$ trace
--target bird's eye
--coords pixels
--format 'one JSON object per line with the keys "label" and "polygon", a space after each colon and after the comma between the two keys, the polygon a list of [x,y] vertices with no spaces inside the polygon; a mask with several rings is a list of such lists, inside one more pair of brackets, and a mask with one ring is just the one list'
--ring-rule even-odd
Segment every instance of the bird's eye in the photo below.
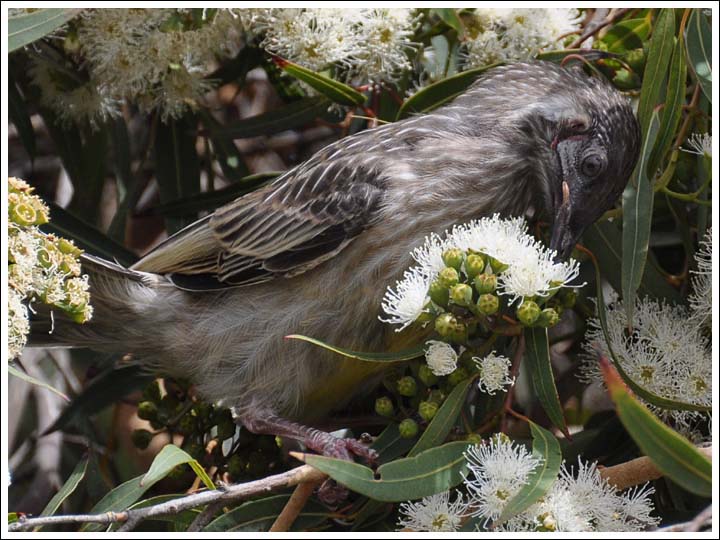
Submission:
{"label": "bird's eye", "polygon": [[603,157],[598,154],[590,154],[585,157],[581,165],[581,170],[584,176],[591,178],[598,176],[604,167],[604,161]]}

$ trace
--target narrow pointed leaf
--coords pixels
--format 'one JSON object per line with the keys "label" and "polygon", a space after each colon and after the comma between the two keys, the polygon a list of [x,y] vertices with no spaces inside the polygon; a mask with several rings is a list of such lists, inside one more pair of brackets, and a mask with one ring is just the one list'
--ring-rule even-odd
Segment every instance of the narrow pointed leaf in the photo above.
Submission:
{"label": "narrow pointed leaf", "polygon": [[649,13],[646,17],[635,19],[630,19],[621,21],[609,27],[608,31],[603,37],[601,41],[607,45],[608,51],[617,53],[621,53],[642,47],[649,34],[651,26],[651,19]]}
{"label": "narrow pointed leaf", "polygon": [[195,459],[182,449],[172,444],[167,444],[160,452],[153,461],[150,468],[141,480],[140,485],[153,484],[163,478],[178,465],[184,464],[188,464],[205,485],[209,489],[216,489],[214,484],[202,466]]}
{"label": "narrow pointed leaf", "polygon": [[530,421],[530,427],[533,439],[533,454],[542,461],[528,476],[527,482],[515,496],[508,502],[499,518],[494,522],[493,526],[497,526],[514,516],[523,512],[548,493],[558,476],[562,461],[562,455],[559,443],[553,434]]}
{"label": "narrow pointed leaf", "polygon": [[688,21],[686,33],[687,51],[689,62],[693,72],[701,86],[703,93],[708,101],[712,103],[712,37],[711,28],[706,16],[701,12],[704,10],[695,8]]}
{"label": "narrow pointed leaf", "polygon": [[54,393],[66,401],[70,401],[67,395],[48,384],[30,375],[19,369],[12,364],[8,364],[7,369],[10,374],[29,383],[48,390]]}
{"label": "narrow pointed leaf", "polygon": [[394,460],[400,456],[407,453],[416,443],[417,438],[405,438],[400,435],[397,423],[390,423],[373,442],[371,446],[378,454],[378,464],[383,464]]}
{"label": "narrow pointed leaf", "polygon": [[462,37],[464,33],[464,26],[460,18],[457,13],[457,9],[451,8],[434,8],[433,10],[439,17],[442,21],[457,32],[458,37]]}
{"label": "narrow pointed leaf", "polygon": [[651,229],[654,194],[652,182],[653,172],[648,169],[651,153],[658,133],[659,125],[658,112],[654,111],[652,117],[648,131],[643,143],[640,157],[633,176],[624,191],[622,201],[623,214],[622,261],[622,296],[626,300],[625,305],[629,321],[632,321],[634,301],[644,270],[647,259]]}
{"label": "narrow pointed leaf", "polygon": [[[65,500],[72,494],[83,479],[86,473],[89,459],[85,457],[78,463],[68,478],[60,489],[45,507],[40,516],[50,516],[55,514]],[[34,530],[38,530],[42,527],[38,527]]]}
{"label": "narrow pointed leaf", "polygon": [[371,469],[359,464],[342,460],[315,455],[305,454],[301,456],[303,461],[325,473],[351,490],[375,500],[386,502],[397,502],[420,498],[445,491],[462,482],[463,476],[467,469],[464,453],[469,443],[460,441],[448,443],[425,451],[414,457],[400,459],[379,467],[377,471],[378,480]]}
{"label": "narrow pointed leaf", "polygon": [[546,328],[527,328],[525,332],[526,344],[526,364],[535,394],[549,418],[555,426],[568,436],[567,427],[557,390],[552,369],[547,332]]}
{"label": "narrow pointed leaf", "polygon": [[70,9],[45,8],[38,9],[19,15],[8,17],[8,53],[16,50],[44,37],[56,30],[80,12],[82,10],[76,9]]}
{"label": "narrow pointed leaf", "polygon": [[346,357],[368,362],[384,362],[388,363],[408,361],[424,355],[424,351],[422,347],[397,352],[387,353],[369,353],[350,350],[328,344],[316,339],[301,335],[287,335],[285,339],[296,339],[310,343]]}
{"label": "narrow pointed leaf", "polygon": [[688,491],[707,498],[712,497],[712,465],[709,459],[702,455],[693,444],[663,423],[629,393],[621,378],[606,359],[601,365],[606,383],[611,397],[616,406],[617,413],[625,428],[644,454],[648,456],[663,474]]}
{"label": "narrow pointed leaf", "polygon": [[366,96],[349,86],[326,76],[308,69],[279,57],[272,57],[275,64],[289,74],[304,82],[331,100],[339,104],[349,106],[356,106],[364,104],[366,100]]}
{"label": "narrow pointed leaf", "polygon": [[662,9],[656,20],[652,32],[642,84],[638,109],[638,117],[643,137],[647,137],[651,119],[654,110],[662,101],[662,95],[674,45],[675,22],[673,9]]}

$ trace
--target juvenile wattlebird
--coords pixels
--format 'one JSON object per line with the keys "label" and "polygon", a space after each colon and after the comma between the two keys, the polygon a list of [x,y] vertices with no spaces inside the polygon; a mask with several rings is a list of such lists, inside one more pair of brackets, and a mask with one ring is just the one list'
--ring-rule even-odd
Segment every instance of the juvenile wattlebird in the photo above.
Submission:
{"label": "juvenile wattlebird", "polygon": [[129,269],[87,255],[83,267],[89,274],[94,318],[83,326],[56,320],[54,331],[43,340],[127,354],[160,373],[190,379],[204,398],[234,407],[241,422],[251,431],[300,439],[310,448],[333,457],[372,456],[359,441],[339,438],[305,426],[343,404],[377,378],[378,366],[341,358],[304,342],[285,339],[288,334],[301,334],[353,350],[380,351],[407,346],[413,330],[399,332],[378,320],[385,287],[394,284],[412,262],[410,252],[432,232],[442,233],[454,224],[493,214],[522,215],[532,208],[553,222],[551,245],[562,259],[568,256],[584,229],[614,204],[631,174],[638,155],[639,129],[628,101],[611,86],[578,70],[538,61],[495,68],[450,103],[432,112],[365,131],[334,142],[263,189],[231,202],[167,239]]}

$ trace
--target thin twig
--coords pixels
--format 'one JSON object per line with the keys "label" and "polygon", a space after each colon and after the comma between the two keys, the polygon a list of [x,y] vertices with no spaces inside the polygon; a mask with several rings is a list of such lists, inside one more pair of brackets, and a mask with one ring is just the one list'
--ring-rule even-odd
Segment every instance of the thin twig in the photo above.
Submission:
{"label": "thin twig", "polygon": [[271,527],[269,532],[287,532],[290,528],[306,504],[319,482],[306,482],[298,485],[283,509]]}
{"label": "thin twig", "polygon": [[576,41],[571,44],[568,48],[572,49],[579,48],[581,44],[603,28],[611,24],[623,16],[630,11],[630,8],[623,8],[617,10],[602,22],[596,25],[589,24],[581,36]]}
{"label": "thin twig", "polygon": [[217,501],[219,502],[208,504],[207,506],[192,522],[186,532],[198,532],[205,528],[213,519],[218,514],[221,512],[226,503],[223,501]]}
{"label": "thin twig", "polygon": [[712,525],[712,505],[710,505],[701,512],[694,518],[691,521],[679,523],[669,526],[656,529],[660,532],[698,532],[702,529]]}
{"label": "thin twig", "polygon": [[325,474],[308,465],[304,465],[289,471],[247,483],[230,485],[214,490],[199,492],[152,506],[128,510],[123,512],[88,515],[53,516],[34,518],[21,517],[18,521],[8,526],[9,531],[14,532],[27,530],[42,525],[70,523],[125,523],[118,531],[129,531],[134,529],[141,521],[167,515],[176,515],[186,510],[212,504],[229,504],[239,500],[285,488],[292,487],[305,482],[319,482],[326,478]]}

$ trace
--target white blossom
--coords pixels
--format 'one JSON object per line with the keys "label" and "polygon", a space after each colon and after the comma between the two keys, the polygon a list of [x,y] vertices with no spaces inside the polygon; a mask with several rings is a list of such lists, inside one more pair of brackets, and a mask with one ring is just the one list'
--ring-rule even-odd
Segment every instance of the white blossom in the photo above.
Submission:
{"label": "white blossom", "polygon": [[27,307],[23,302],[23,296],[14,289],[9,287],[7,296],[8,306],[8,352],[11,359],[19,356],[26,343],[29,327],[28,312]]}
{"label": "white blossom", "polygon": [[450,492],[444,492],[424,498],[418,502],[408,502],[400,505],[401,517],[398,522],[399,530],[407,529],[418,532],[456,532],[460,527],[468,506],[461,493],[457,492],[455,502],[450,502]]}
{"label": "white blossom", "polygon": [[700,243],[700,247],[695,255],[698,271],[692,271],[693,275],[691,282],[693,292],[688,298],[692,313],[693,320],[710,329],[712,321],[712,229],[708,229]]}
{"label": "white blossom", "polygon": [[396,282],[395,288],[388,287],[382,302],[382,309],[390,318],[386,319],[380,318],[383,322],[402,325],[396,331],[401,331],[411,324],[424,312],[428,299],[427,294],[429,286],[429,277],[414,267],[404,273],[402,281]]}
{"label": "white blossom", "polygon": [[442,239],[439,235],[433,233],[425,238],[423,245],[416,248],[411,253],[414,260],[418,263],[420,270],[426,274],[433,279],[445,266],[442,256],[443,252],[447,249],[447,241]]}
{"label": "white blossom", "polygon": [[458,357],[456,352],[452,346],[444,342],[432,340],[426,341],[425,358],[428,366],[435,376],[443,376],[448,375],[454,371],[457,367],[457,361]]}
{"label": "white blossom", "polygon": [[577,9],[571,8],[539,9],[494,9],[478,8],[466,19],[466,38],[465,43],[467,68],[486,66],[498,62],[513,62],[531,59],[543,50],[563,49],[561,37],[578,29],[581,19]]}
{"label": "white blossom", "polygon": [[[712,367],[709,341],[697,324],[693,323],[691,313],[687,308],[647,298],[636,300],[632,324],[630,333],[625,309],[622,300],[607,307],[608,335],[611,347],[629,377],[645,389],[664,398],[706,406],[712,405]],[[597,362],[598,351],[609,358],[610,352],[598,318],[588,320],[588,330],[583,347],[586,353],[581,368],[581,378],[586,382],[601,382],[602,378]],[[695,411],[661,410],[651,404],[647,404],[667,420],[672,420],[676,428],[686,430],[703,414]]]}
{"label": "white blossom", "polygon": [[480,390],[485,392],[490,395],[494,395],[498,391],[506,391],[505,386],[511,386],[514,382],[514,378],[510,376],[511,361],[506,357],[502,355],[497,355],[493,351],[482,359],[477,357],[472,358],[479,370],[478,386]]}
{"label": "white blossom", "polygon": [[527,482],[529,474],[542,462],[540,458],[531,454],[524,446],[514,444],[505,435],[497,434],[485,444],[472,446],[465,453],[469,472],[464,481],[470,495],[470,513],[484,519],[486,523],[499,517],[507,504]]}
{"label": "white blossom", "polygon": [[682,150],[689,153],[695,154],[712,158],[712,136],[708,133],[701,134],[699,133],[694,133],[686,141],[689,147],[690,148],[683,148]]}

